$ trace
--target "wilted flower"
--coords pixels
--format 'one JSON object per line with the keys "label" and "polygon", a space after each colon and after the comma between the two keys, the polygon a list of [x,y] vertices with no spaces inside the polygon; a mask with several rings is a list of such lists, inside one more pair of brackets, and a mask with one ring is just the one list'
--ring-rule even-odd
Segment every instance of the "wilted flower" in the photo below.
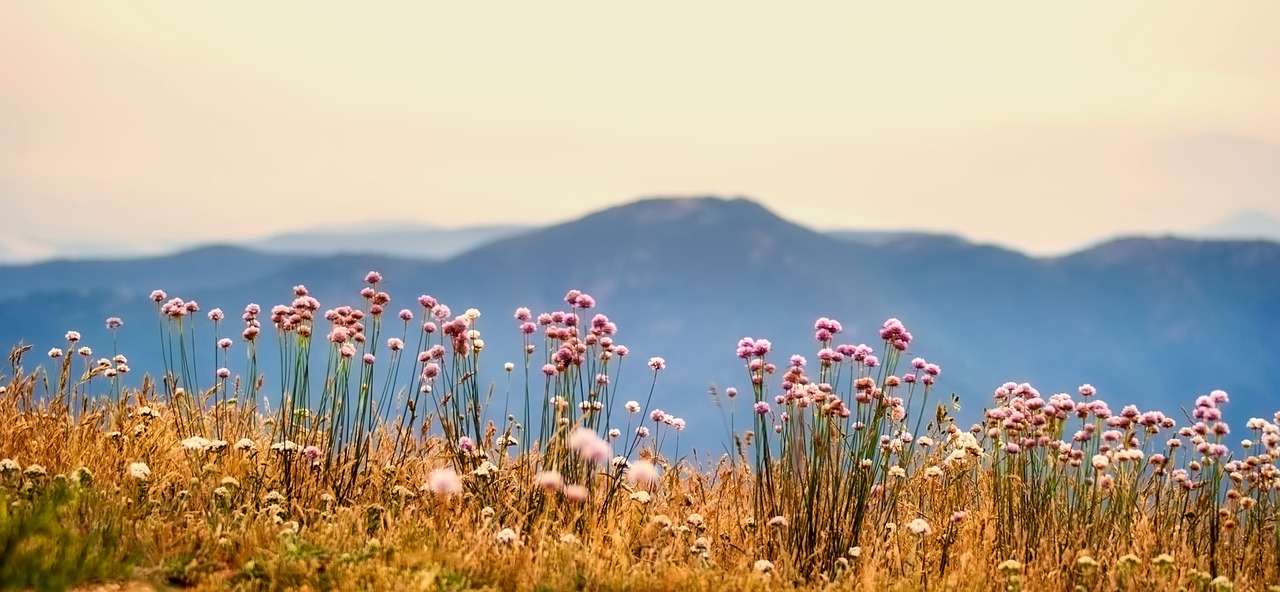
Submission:
{"label": "wilted flower", "polygon": [[151,476],[151,470],[144,462],[134,462],[129,465],[128,470],[129,475],[134,479],[140,481],[145,481]]}
{"label": "wilted flower", "polygon": [[931,534],[932,530],[928,522],[921,518],[916,518],[907,523],[906,528],[913,534],[920,536],[925,536]]}

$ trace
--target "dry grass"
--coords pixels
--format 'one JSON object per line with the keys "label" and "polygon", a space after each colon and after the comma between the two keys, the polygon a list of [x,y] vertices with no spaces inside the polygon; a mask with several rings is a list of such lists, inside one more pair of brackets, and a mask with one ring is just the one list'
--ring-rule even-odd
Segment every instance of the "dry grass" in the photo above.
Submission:
{"label": "dry grass", "polygon": [[[755,433],[735,432],[739,454],[715,459],[667,458],[657,436],[621,446],[632,469],[652,462],[661,474],[651,479],[612,461],[593,460],[590,446],[609,440],[610,424],[578,406],[596,399],[612,406],[606,389],[576,392],[552,384],[520,422],[485,423],[479,404],[446,421],[450,400],[483,391],[477,376],[458,370],[436,395],[436,412],[417,425],[375,414],[364,437],[330,438],[334,415],[313,414],[270,414],[235,403],[241,392],[219,393],[223,382],[194,399],[176,389],[187,362],[160,381],[122,390],[90,367],[77,382],[69,348],[58,377],[24,369],[17,350],[7,377],[0,376],[0,499],[0,587],[101,590],[195,589],[580,590],[1263,590],[1280,579],[1275,424],[1250,421],[1258,442],[1243,461],[1187,449],[1223,440],[1209,417],[1205,436],[1132,422],[1119,427],[1099,410],[1035,423],[1039,396],[1023,384],[1008,387],[984,425],[963,431],[939,408],[920,421],[927,389],[894,401],[896,354],[887,338],[885,367],[872,374],[875,363],[840,376],[827,363],[813,378],[853,404],[850,414],[813,388],[780,405],[795,415],[752,414]],[[1076,421],[1119,434],[1072,439],[1068,424]],[[545,413],[544,432],[531,441],[519,431]],[[772,372],[761,363],[747,377],[764,385]],[[546,470],[582,491],[539,480]],[[452,352],[463,365],[470,350],[472,336]],[[799,383],[804,370],[792,365],[786,381]],[[1079,447],[1036,444],[1037,436]],[[1165,438],[1184,440],[1179,457]],[[754,402],[772,402],[761,385]],[[758,348],[742,356],[749,361],[766,355]],[[1167,455],[1163,464],[1150,461],[1158,450]],[[1223,398],[1196,407],[1215,410]],[[896,406],[915,414],[895,417]]]}

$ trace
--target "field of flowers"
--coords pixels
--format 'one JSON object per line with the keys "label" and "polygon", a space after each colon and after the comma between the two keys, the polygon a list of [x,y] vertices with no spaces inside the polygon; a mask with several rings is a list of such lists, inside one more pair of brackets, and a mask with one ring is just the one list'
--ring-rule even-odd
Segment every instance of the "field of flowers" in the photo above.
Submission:
{"label": "field of flowers", "polygon": [[[121,584],[133,589],[644,590],[1280,590],[1280,480],[1277,418],[1250,418],[1233,432],[1223,417],[1227,393],[1205,393],[1177,415],[1128,407],[1113,411],[1088,384],[1070,393],[1042,394],[1029,384],[996,385],[979,425],[956,425],[952,401],[932,392],[943,371],[911,350],[912,334],[890,318],[870,345],[845,343],[839,321],[817,319],[811,358],[776,353],[767,339],[746,337],[737,344],[742,384],[713,393],[725,412],[729,453],[712,460],[679,456],[684,420],[654,406],[666,363],[662,358],[634,361],[591,296],[570,290],[562,312],[458,315],[428,295],[397,311],[374,271],[351,305],[326,309],[302,287],[269,311],[251,303],[239,319],[154,291],[165,366],[141,378],[111,343],[87,344],[71,330],[64,346],[44,353],[15,347],[0,384],[0,588],[66,589]],[[495,377],[480,329],[520,332],[524,345]],[[645,400],[621,400],[615,395],[624,365],[631,380],[644,380]],[[279,377],[259,373],[260,355],[280,360]]]}

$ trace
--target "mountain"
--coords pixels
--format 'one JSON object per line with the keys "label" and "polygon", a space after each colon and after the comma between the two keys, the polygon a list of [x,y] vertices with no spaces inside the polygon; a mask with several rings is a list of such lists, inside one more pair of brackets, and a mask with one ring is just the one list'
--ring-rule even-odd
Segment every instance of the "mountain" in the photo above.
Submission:
{"label": "mountain", "polygon": [[746,387],[746,372],[733,354],[737,340],[744,336],[772,339],[778,362],[797,352],[817,363],[811,325],[818,316],[837,318],[846,328],[837,341],[881,347],[876,331],[886,318],[899,317],[916,337],[910,352],[943,366],[938,399],[953,392],[960,394],[963,420],[976,421],[992,390],[1007,380],[1029,381],[1046,393],[1072,391],[1081,383],[1093,383],[1115,408],[1128,402],[1174,414],[1211,389],[1223,388],[1234,396],[1226,412],[1238,425],[1251,416],[1269,416],[1280,407],[1270,368],[1280,346],[1280,244],[1260,241],[1202,241],[1172,238],[1115,240],[1065,257],[1041,258],[943,236],[909,235],[887,240],[850,240],[790,223],[750,200],[696,199],[645,199],[568,222],[499,239],[439,262],[376,255],[284,256],[223,247],[130,262],[62,263],[0,267],[0,342],[35,342],[38,351],[60,345],[64,331],[77,328],[99,350],[111,341],[101,321],[111,315],[126,318],[116,346],[129,353],[135,368],[159,369],[155,305],[145,298],[152,288],[226,309],[231,320],[248,301],[269,305],[291,300],[291,285],[305,283],[326,308],[358,303],[362,276],[371,268],[383,272],[392,310],[415,308],[417,294],[430,293],[457,311],[479,308],[489,364],[520,360],[521,341],[510,313],[520,305],[541,312],[566,308],[560,297],[571,287],[590,293],[620,329],[618,340],[634,352],[618,386],[618,397],[644,399],[652,374],[642,363],[653,355],[666,358],[669,367],[659,375],[654,404],[690,420],[689,441],[707,448],[725,440],[720,415],[707,393],[708,385]]}
{"label": "mountain", "polygon": [[335,228],[287,233],[245,243],[245,247],[263,252],[302,255],[372,254],[427,259],[445,259],[492,241],[529,231],[530,227],[515,225],[481,226],[457,228],[444,228],[427,225],[404,225],[388,223],[384,224],[368,224],[350,228]]}
{"label": "mountain", "polygon": [[1265,240],[1280,242],[1280,220],[1261,210],[1251,209],[1238,212],[1219,221],[1187,234],[1193,237],[1212,239],[1243,240]]}

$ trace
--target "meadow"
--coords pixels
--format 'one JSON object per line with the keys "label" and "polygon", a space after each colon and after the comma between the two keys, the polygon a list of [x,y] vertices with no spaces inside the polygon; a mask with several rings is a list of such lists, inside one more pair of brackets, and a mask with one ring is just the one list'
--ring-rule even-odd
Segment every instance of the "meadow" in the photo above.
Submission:
{"label": "meadow", "polygon": [[[647,590],[1280,590],[1279,417],[1226,421],[1227,392],[1191,393],[1177,410],[1112,409],[1091,385],[1044,395],[1030,384],[991,385],[980,423],[962,426],[953,416],[959,401],[935,391],[944,369],[913,350],[909,328],[890,318],[876,335],[846,335],[838,320],[816,319],[813,352],[775,352],[765,335],[724,345],[743,365],[740,384],[712,392],[725,415],[724,454],[696,456],[681,448],[682,432],[721,428],[686,424],[661,390],[665,359],[632,360],[617,327],[587,294],[570,290],[560,311],[454,311],[426,294],[401,309],[371,271],[350,304],[326,308],[300,286],[269,310],[252,303],[237,317],[156,291],[153,321],[164,352],[163,367],[137,371],[112,343],[88,344],[72,329],[61,347],[44,352],[16,346],[0,380],[0,587],[59,590],[121,584],[130,589]],[[485,347],[485,332],[522,334],[523,351],[495,353]],[[279,377],[258,372],[265,355],[279,361]],[[639,400],[624,400],[618,392],[643,392]],[[491,360],[511,359],[494,373]],[[124,320],[104,320],[116,332]]]}

